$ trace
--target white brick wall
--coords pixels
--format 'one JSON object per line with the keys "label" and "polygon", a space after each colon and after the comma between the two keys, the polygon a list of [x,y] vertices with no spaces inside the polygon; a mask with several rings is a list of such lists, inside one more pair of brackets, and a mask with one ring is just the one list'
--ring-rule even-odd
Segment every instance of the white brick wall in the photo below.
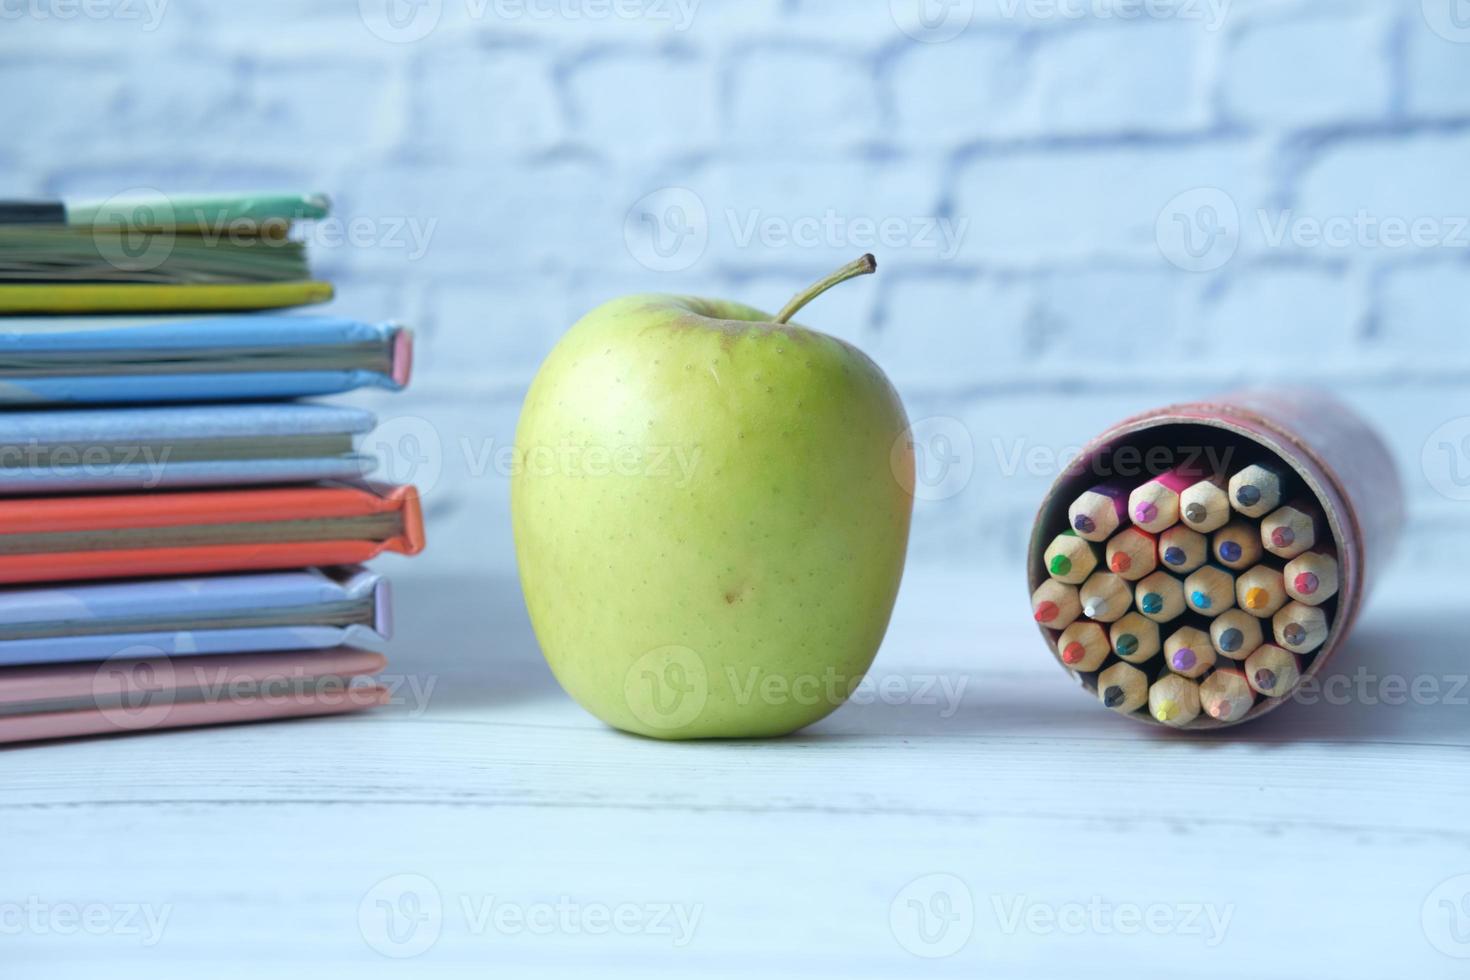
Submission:
{"label": "white brick wall", "polygon": [[[610,296],[647,289],[724,295],[774,309],[797,287],[864,248],[863,229],[885,219],[906,231],[877,250],[883,272],[823,300],[806,319],[862,345],[890,370],[914,417],[968,444],[973,475],[958,493],[920,504],[913,554],[920,560],[1014,560],[1049,471],[1012,460],[1017,451],[1061,452],[1124,412],[1261,378],[1333,385],[1380,420],[1400,456],[1414,512],[1413,555],[1448,562],[1470,531],[1456,476],[1470,477],[1470,425],[1440,429],[1470,409],[1470,12],[1461,0],[899,0],[420,0],[407,20],[386,20],[387,1],[13,0],[0,5],[0,169],[5,194],[111,194],[130,188],[303,186],[334,191],[351,237],[315,234],[318,267],[340,283],[340,312],[413,321],[422,332],[418,377],[409,395],[362,397],[386,419],[379,442],[393,467],[426,452],[433,541],[423,567],[506,569],[511,561],[505,484],[496,454],[511,442],[520,397],[540,359],[578,314]],[[705,250],[676,252],[676,272],[640,266],[648,242],[625,237],[625,218],[643,196],[672,186],[709,234]],[[824,226],[814,242],[746,232],[759,219],[778,231]],[[1389,243],[1396,229],[1418,223],[1417,241]]]}

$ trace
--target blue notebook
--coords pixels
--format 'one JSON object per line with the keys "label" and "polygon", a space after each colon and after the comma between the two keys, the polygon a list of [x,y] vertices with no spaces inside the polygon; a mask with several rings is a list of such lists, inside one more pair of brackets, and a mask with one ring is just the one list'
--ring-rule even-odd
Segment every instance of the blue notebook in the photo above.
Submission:
{"label": "blue notebook", "polygon": [[391,598],[386,579],[359,567],[341,569],[155,579],[108,584],[61,585],[43,588],[15,587],[0,589],[0,666],[146,657],[316,649],[381,641],[391,634]]}
{"label": "blue notebook", "polygon": [[368,386],[399,390],[408,382],[412,361],[412,332],[395,324],[362,322],[340,317],[262,314],[210,317],[86,317],[0,318],[0,405],[225,401],[290,398],[334,394]]}
{"label": "blue notebook", "polygon": [[373,414],[360,410],[318,404],[265,404],[0,412],[0,494],[11,495],[102,490],[136,490],[360,479],[371,470],[372,459],[356,451],[356,438],[376,425]]}

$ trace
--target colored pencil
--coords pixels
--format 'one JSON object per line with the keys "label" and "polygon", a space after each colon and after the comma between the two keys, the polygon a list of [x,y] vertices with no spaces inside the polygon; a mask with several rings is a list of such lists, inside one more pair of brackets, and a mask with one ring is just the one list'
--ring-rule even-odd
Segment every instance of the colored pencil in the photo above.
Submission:
{"label": "colored pencil", "polygon": [[1084,621],[1077,621],[1062,631],[1056,647],[1061,653],[1061,662],[1075,670],[1091,673],[1101,667],[1113,649],[1102,626]]}
{"label": "colored pencil", "polygon": [[1252,615],[1262,619],[1269,619],[1287,602],[1283,573],[1263,563],[1244,572],[1236,581],[1236,599],[1239,606]]}
{"label": "colored pencil", "polygon": [[1321,522],[1320,512],[1315,505],[1302,501],[1295,501],[1273,511],[1263,519],[1261,526],[1261,536],[1263,547],[1274,555],[1289,560],[1315,547]]}
{"label": "colored pencil", "polygon": [[1215,475],[1198,481],[1187,488],[1180,495],[1182,521],[1191,529],[1206,534],[1210,533],[1225,525],[1231,517],[1231,507],[1228,492],[1228,480],[1222,475]]}
{"label": "colored pencil", "polygon": [[1157,476],[1134,489],[1129,497],[1128,514],[1136,525],[1152,533],[1160,533],[1178,522],[1180,518],[1180,493],[1199,479],[1199,473],[1191,469],[1177,468]]}
{"label": "colored pencil", "polygon": [[1098,695],[1104,706],[1124,714],[1132,713],[1147,702],[1149,685],[1148,676],[1139,668],[1127,663],[1116,663],[1102,671],[1098,676]]}
{"label": "colored pencil", "polygon": [[1212,644],[1221,655],[1239,661],[1244,660],[1265,641],[1264,628],[1261,620],[1238,608],[1225,612],[1211,622],[1210,629]]}
{"label": "colored pencil", "polygon": [[1147,662],[1161,651],[1161,634],[1157,624],[1133,610],[1110,626],[1110,639],[1113,651],[1124,661],[1136,664]]}
{"label": "colored pencil", "polygon": [[1235,605],[1236,586],[1235,578],[1230,572],[1212,565],[1206,565],[1188,576],[1184,583],[1183,589],[1186,602],[1190,609],[1212,619]]}
{"label": "colored pencil", "polygon": [[1229,498],[1234,509],[1247,517],[1260,518],[1274,510],[1280,505],[1283,495],[1284,479],[1283,472],[1278,467],[1261,464],[1252,464],[1233,475],[1229,482]]}
{"label": "colored pencil", "polygon": [[1221,722],[1236,721],[1242,717],[1254,706],[1255,696],[1244,672],[1235,668],[1218,667],[1200,683],[1200,696],[1203,708],[1207,714]]}
{"label": "colored pencil", "polygon": [[1153,572],[1158,566],[1158,540],[1156,536],[1137,527],[1126,527],[1108,540],[1106,547],[1106,562],[1108,569],[1128,581],[1136,581]]}
{"label": "colored pencil", "polygon": [[1164,571],[1157,571],[1138,582],[1135,591],[1139,610],[1150,619],[1158,623],[1168,623],[1183,613],[1186,608],[1182,584],[1180,580]]}
{"label": "colored pencil", "polygon": [[1083,613],[1090,619],[1100,622],[1111,623],[1122,617],[1131,607],[1132,595],[1129,585],[1122,577],[1111,572],[1096,572],[1080,587],[1079,594]]}
{"label": "colored pencil", "polygon": [[1068,626],[1058,641],[1057,646],[1064,664],[1076,672],[1095,672],[1106,659],[1111,650],[1109,639],[1101,626],[1095,623],[1079,621]]}
{"label": "colored pencil", "polygon": [[1320,608],[1297,602],[1292,602],[1285,606],[1272,618],[1273,634],[1278,644],[1295,653],[1309,653],[1320,647],[1328,635],[1329,627],[1325,612]]}
{"label": "colored pencil", "polygon": [[1158,636],[1158,623],[1138,613],[1130,613],[1108,628],[1108,637],[1113,645],[1113,652],[1131,664],[1149,663],[1163,647]]}
{"label": "colored pencil", "polygon": [[1150,687],[1148,696],[1149,712],[1156,720],[1174,727],[1185,727],[1199,716],[1201,705],[1199,685],[1194,681],[1178,674],[1166,674]]}
{"label": "colored pencil", "polygon": [[1077,587],[1058,582],[1054,580],[1047,580],[1032,595],[1032,609],[1035,620],[1044,626],[1059,630],[1064,629],[1080,616],[1081,608]]}
{"label": "colored pencil", "polygon": [[1207,561],[1209,554],[1209,541],[1205,535],[1183,524],[1179,524],[1166,530],[1159,538],[1159,550],[1160,558],[1166,568],[1178,574],[1187,574],[1201,567]]}
{"label": "colored pencil", "polygon": [[1246,660],[1244,672],[1250,685],[1256,692],[1269,697],[1284,697],[1294,690],[1301,677],[1301,661],[1297,655],[1272,644],[1263,644]]}
{"label": "colored pencil", "polygon": [[1122,487],[1103,484],[1094,487],[1079,495],[1069,508],[1069,524],[1080,536],[1090,541],[1100,543],[1112,535],[1117,528],[1127,521],[1128,490]]}
{"label": "colored pencil", "polygon": [[1087,579],[1097,567],[1098,558],[1095,546],[1072,531],[1066,531],[1055,537],[1043,555],[1048,573],[1054,579],[1065,584],[1078,585]]}
{"label": "colored pencil", "polygon": [[1339,585],[1338,564],[1334,555],[1326,551],[1315,551],[1298,556],[1286,565],[1284,573],[1284,588],[1292,599],[1312,606],[1320,605],[1337,594]]}
{"label": "colored pencil", "polygon": [[1244,571],[1258,563],[1263,553],[1259,529],[1254,523],[1237,518],[1215,533],[1212,540],[1212,553],[1221,564],[1233,571]]}
{"label": "colored pencil", "polygon": [[1191,626],[1184,626],[1174,631],[1164,642],[1165,662],[1171,671],[1190,678],[1199,678],[1210,670],[1216,662],[1216,654],[1209,634]]}

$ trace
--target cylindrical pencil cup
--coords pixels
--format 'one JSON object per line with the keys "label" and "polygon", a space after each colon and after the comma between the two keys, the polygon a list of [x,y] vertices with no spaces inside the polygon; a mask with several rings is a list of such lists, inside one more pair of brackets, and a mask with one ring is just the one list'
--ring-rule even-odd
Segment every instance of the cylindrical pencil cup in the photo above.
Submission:
{"label": "cylindrical pencil cup", "polygon": [[1220,729],[1258,718],[1286,701],[1302,682],[1319,672],[1349,634],[1375,577],[1392,553],[1404,522],[1403,491],[1389,451],[1369,425],[1338,401],[1317,391],[1255,391],[1149,411],[1119,423],[1090,442],[1058,478],[1039,509],[1030,544],[1028,579],[1034,615],[1057,661],[1107,707],[1143,722],[1189,730]]}

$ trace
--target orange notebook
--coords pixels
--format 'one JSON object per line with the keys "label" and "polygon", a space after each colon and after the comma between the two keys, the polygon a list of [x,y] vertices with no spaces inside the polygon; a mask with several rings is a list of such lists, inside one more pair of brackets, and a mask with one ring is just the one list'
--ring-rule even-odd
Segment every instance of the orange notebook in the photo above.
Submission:
{"label": "orange notebook", "polygon": [[0,583],[11,583],[265,570],[359,563],[387,551],[411,555],[423,550],[424,542],[420,503],[414,487],[364,486],[320,486],[0,499]]}

